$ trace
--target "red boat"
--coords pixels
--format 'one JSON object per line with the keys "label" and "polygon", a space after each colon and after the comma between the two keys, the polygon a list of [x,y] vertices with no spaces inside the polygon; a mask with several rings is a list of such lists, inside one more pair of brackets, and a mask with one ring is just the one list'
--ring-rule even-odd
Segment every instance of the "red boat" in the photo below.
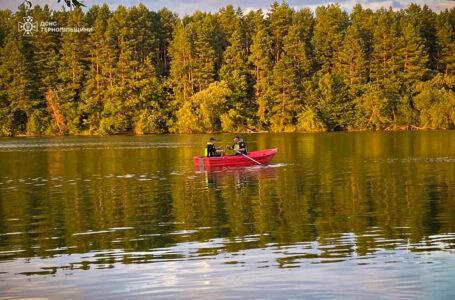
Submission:
{"label": "red boat", "polygon": [[249,166],[258,165],[255,161],[259,162],[261,164],[268,164],[272,160],[274,156],[277,152],[276,148],[272,149],[268,149],[259,151],[248,152],[248,156],[252,159],[242,155],[227,155],[220,157],[209,157],[199,156],[193,157],[194,163],[196,168],[205,168],[222,167],[226,167]]}

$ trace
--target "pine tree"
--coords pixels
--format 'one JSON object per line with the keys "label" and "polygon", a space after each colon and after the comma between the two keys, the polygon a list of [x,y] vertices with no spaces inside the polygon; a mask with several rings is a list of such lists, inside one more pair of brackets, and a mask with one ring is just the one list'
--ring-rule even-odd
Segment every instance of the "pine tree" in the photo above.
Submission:
{"label": "pine tree", "polygon": [[0,10],[0,47],[3,47],[5,39],[8,34],[13,28],[11,20],[13,19],[13,17],[11,11],[7,10]]}
{"label": "pine tree", "polygon": [[[293,16],[292,25],[289,30],[289,33],[286,39],[299,39],[290,44],[296,45],[300,48],[298,53],[293,54],[294,57],[300,56],[302,58],[301,61],[305,60],[305,64],[306,73],[310,74],[314,73],[314,50],[311,44],[312,39],[314,30],[315,22],[312,12],[308,9],[303,9],[294,13]],[[290,52],[285,46],[284,51]]]}
{"label": "pine tree", "polygon": [[413,25],[402,20],[400,27],[401,34],[398,40],[398,75],[401,79],[402,87],[401,95],[396,106],[397,112],[396,111],[397,118],[394,111],[394,126],[409,126],[414,120],[416,115],[412,99],[410,98],[414,92],[416,84],[426,78],[428,74],[428,70],[426,67],[428,64],[428,56],[425,50],[423,41],[416,30]]}
{"label": "pine tree", "polygon": [[212,39],[212,33],[210,30],[211,22],[211,18],[208,14],[200,17],[200,19],[191,24],[193,37],[194,38],[192,48],[194,52],[194,62],[192,66],[194,79],[194,87],[197,92],[199,92],[207,88],[209,84],[213,82],[215,78],[215,65],[217,58]]}
{"label": "pine tree", "polygon": [[259,30],[264,30],[265,26],[265,22],[262,10],[258,9],[260,10],[255,11],[251,10],[248,14],[243,17],[241,21],[241,29],[244,34],[245,38],[245,50],[248,56],[251,54],[251,48],[253,41],[254,37]]}
{"label": "pine tree", "polygon": [[292,25],[289,29],[288,35],[285,37],[283,47],[284,53],[281,60],[274,66],[271,89],[273,98],[276,99],[272,109],[273,115],[271,119],[272,126],[271,127],[273,131],[279,131],[284,130],[289,131],[293,131],[297,122],[297,113],[302,110],[303,104],[303,86],[305,82],[309,80],[311,69],[311,62],[307,57],[307,46],[301,28],[297,25]]}
{"label": "pine tree", "polygon": [[158,13],[159,21],[157,25],[157,35],[156,42],[157,62],[158,60],[157,68],[158,76],[169,76],[170,60],[168,51],[169,45],[172,39],[172,34],[177,21],[176,15],[164,7],[163,9],[159,10]]}
{"label": "pine tree", "polygon": [[131,78],[135,68],[137,68],[137,63],[134,59],[133,46],[134,48],[133,42],[131,37],[133,33],[133,28],[130,23],[133,19],[125,7],[119,6],[110,20],[108,31],[107,33],[109,37],[110,49],[115,58],[114,82],[117,87],[121,87],[127,89],[127,81]]}
{"label": "pine tree", "polygon": [[12,30],[5,39],[4,44],[0,56],[0,95],[1,103],[0,112],[2,117],[0,120],[0,127],[2,131],[2,135],[6,135],[31,133],[28,125],[34,109],[36,105],[30,97],[31,73],[27,68],[28,62],[24,54],[24,48],[20,34],[16,31]]}
{"label": "pine tree", "polygon": [[[178,24],[174,33],[174,39],[170,46],[170,53],[172,60],[170,77],[173,88],[174,100],[173,107],[176,109],[180,106],[185,104],[188,99],[196,93],[204,90],[215,80],[215,64],[218,58],[215,50],[217,41],[212,35],[211,29],[219,33],[217,26],[212,16],[196,12],[192,20],[185,25]],[[169,124],[172,130],[177,130],[176,128],[172,129],[173,125],[173,120]]]}
{"label": "pine tree", "polygon": [[349,85],[351,98],[354,98],[358,96],[362,93],[364,84],[368,81],[368,66],[367,53],[365,53],[366,48],[364,44],[364,41],[361,37],[356,27],[350,26],[347,30],[343,44],[342,50],[337,55],[339,59],[336,63],[335,69],[336,69],[338,73],[342,75],[347,85]]}
{"label": "pine tree", "polygon": [[[401,84],[399,80],[398,73],[401,63],[398,53],[397,44],[398,40],[397,35],[397,24],[393,10],[382,10],[376,11],[377,19],[377,23],[375,29],[373,40],[373,49],[370,61],[370,80],[376,86],[369,91],[375,90],[380,92],[379,98],[386,104],[380,107],[382,124],[393,125],[396,120],[396,106],[400,98],[400,94]],[[378,110],[372,106],[370,119]],[[370,103],[377,103],[377,101],[367,101]],[[387,118],[388,122],[382,122]]]}
{"label": "pine tree", "polygon": [[230,4],[225,7],[226,8],[221,8],[219,12],[219,21],[221,29],[221,30],[226,37],[226,40],[229,40],[234,33],[235,32],[240,30],[240,19],[241,15],[238,15],[242,12],[240,11],[235,11],[234,7]]}
{"label": "pine tree", "polygon": [[401,22],[406,24],[410,24],[420,38],[425,52],[428,56],[427,63],[426,67],[430,68],[434,68],[436,64],[435,60],[437,48],[436,33],[437,33],[436,26],[436,14],[429,9],[427,5],[425,5],[422,7],[416,4],[412,4],[404,11],[404,15],[402,17]]}
{"label": "pine tree", "polygon": [[258,108],[257,112],[258,120],[258,127],[261,129],[268,126],[271,113],[270,109],[272,102],[270,91],[271,78],[272,72],[272,63],[271,58],[273,54],[270,37],[266,34],[265,29],[259,29],[253,38],[252,44],[250,50],[251,53],[248,59],[250,63],[254,66],[253,74],[256,82],[254,86],[255,92],[255,96]]}
{"label": "pine tree", "polygon": [[158,79],[154,66],[153,66],[150,58],[146,58],[141,64],[135,78],[131,83],[136,98],[134,107],[130,109],[133,114],[132,119],[134,128],[133,129],[136,134],[164,133],[166,129],[166,115],[165,106],[163,102],[163,96],[160,92],[162,88],[161,83]]}
{"label": "pine tree", "polygon": [[299,109],[300,101],[300,92],[296,72],[293,66],[293,61],[291,57],[286,54],[285,53],[274,67],[273,72],[273,78],[271,88],[271,95],[274,99],[274,103],[272,108],[271,125],[272,131],[294,131],[296,122],[296,114]]}
{"label": "pine tree", "polygon": [[358,128],[363,128],[367,129],[380,130],[385,128],[390,125],[390,119],[388,105],[387,100],[384,96],[379,86],[372,83],[368,83],[365,87],[365,91],[362,95],[355,99],[356,109],[357,107],[355,118],[355,126]]}
{"label": "pine tree", "polygon": [[82,110],[84,117],[83,123],[84,127],[90,133],[96,133],[99,127],[103,108],[104,95],[109,85],[109,75],[105,69],[106,61],[110,54],[105,35],[111,13],[106,3],[101,8],[95,7],[92,8],[94,16],[93,27],[93,31],[88,38],[88,45],[89,53],[88,58],[89,66],[83,91],[81,96],[82,100]]}
{"label": "pine tree", "polygon": [[292,24],[292,16],[293,12],[287,3],[283,1],[280,6],[276,0],[271,6],[270,12],[268,16],[269,26],[272,37],[273,44],[274,58],[275,62],[279,61],[282,50],[284,39],[287,34],[289,26]]}
{"label": "pine tree", "polygon": [[156,15],[150,13],[143,4],[138,6],[137,10],[134,6],[129,13],[129,25],[132,29],[137,28],[142,28],[142,30],[132,30],[129,38],[132,49],[132,62],[128,62],[133,65],[133,73],[127,78],[127,85],[130,90],[130,95],[127,102],[128,106],[128,110],[132,115],[133,129],[136,134],[151,133],[159,133],[163,132],[165,124],[164,107],[162,99],[161,88],[161,84],[157,77],[157,70],[151,61],[157,61],[156,65],[160,66],[159,53],[159,47],[156,47],[158,37],[156,33],[157,23]]}
{"label": "pine tree", "polygon": [[346,129],[352,127],[354,120],[354,104],[349,97],[348,88],[342,77],[337,74],[331,74],[327,73],[320,78],[318,84],[318,96],[317,109],[319,113],[319,117],[321,120],[329,130]]}
{"label": "pine tree", "polygon": [[301,9],[301,10],[294,12],[292,16],[292,25],[296,28],[301,39],[301,42],[305,44],[306,49],[305,50],[307,56],[311,54],[312,49],[311,48],[311,37],[312,39],[315,24],[315,20],[312,11],[309,9]]}
{"label": "pine tree", "polygon": [[[84,75],[86,68],[87,51],[86,46],[87,32],[67,32],[62,35],[62,44],[60,52],[61,56],[59,63],[58,75],[60,83],[58,91],[62,112],[65,120],[67,130],[69,134],[75,134],[79,132],[81,128],[80,107],[80,95],[82,91],[82,87],[84,80]],[[76,8],[68,13],[66,25],[69,27],[86,27],[83,13],[80,8]]]}
{"label": "pine tree", "polygon": [[220,70],[220,79],[225,81],[232,92],[226,104],[226,108],[228,112],[226,116],[222,121],[222,128],[226,131],[240,131],[245,129],[254,125],[254,104],[251,100],[253,96],[252,83],[252,79],[248,68],[246,55],[244,45],[244,40],[238,31],[234,31],[229,41],[230,45],[224,53],[224,62]]}
{"label": "pine tree", "polygon": [[348,17],[346,12],[342,11],[339,5],[330,5],[328,6],[321,6],[316,9],[316,21],[314,31],[314,35],[312,39],[312,43],[314,47],[316,62],[319,68],[323,70],[323,72],[330,72],[335,62],[338,61],[337,53],[340,53],[343,45],[344,33],[348,25]]}
{"label": "pine tree", "polygon": [[437,37],[437,42],[438,44],[436,58],[437,62],[436,65],[436,69],[440,72],[447,75],[455,75],[455,35],[449,23],[446,21],[440,25],[438,30]]}
{"label": "pine tree", "polygon": [[104,134],[115,134],[127,132],[132,129],[132,123],[131,116],[135,113],[132,109],[136,101],[129,82],[134,78],[134,72],[137,67],[138,62],[134,60],[133,43],[132,38],[133,30],[130,26],[131,19],[128,10],[120,5],[110,18],[105,36],[108,50],[105,69],[109,77],[108,81],[109,83],[104,96],[104,104],[100,124],[99,133]]}
{"label": "pine tree", "polygon": [[423,42],[413,26],[409,23],[401,25],[401,32],[400,37],[397,42],[398,43],[397,48],[398,48],[397,55],[398,71],[402,74],[400,74],[408,84],[413,84],[424,79],[427,72],[426,66],[428,61],[428,56],[425,52]]}
{"label": "pine tree", "polygon": [[158,55],[159,47],[157,46],[158,34],[158,14],[149,11],[142,3],[138,7],[134,6],[129,9],[128,16],[128,27],[131,28],[127,37],[131,42],[132,46],[132,60],[138,63],[133,66],[133,72],[137,72],[139,65],[147,59],[151,59],[159,66],[159,53]]}
{"label": "pine tree", "polygon": [[[58,76],[56,72],[58,68],[60,59],[59,48],[61,47],[60,38],[60,34],[51,32],[39,31],[34,34],[34,38],[30,40],[30,44],[33,49],[33,63],[35,71],[32,80],[38,84],[36,99],[40,104],[35,109],[35,113],[40,111],[43,116],[42,128],[39,129],[39,133],[44,134],[61,134],[48,111],[45,110],[46,96],[47,90],[54,89],[58,82]],[[39,24],[42,21],[56,21],[48,6],[45,6],[43,10],[40,6],[35,6],[32,13],[35,19]]]}
{"label": "pine tree", "polygon": [[[182,23],[177,23],[172,40],[169,47],[169,52],[171,59],[171,63],[169,83],[172,87],[172,97],[173,103],[171,110],[175,111],[193,95],[195,90],[194,85],[193,73],[194,55],[189,27],[186,28]],[[169,124],[172,128],[172,119]]]}
{"label": "pine tree", "polygon": [[351,20],[351,24],[350,28],[351,32],[347,32],[348,35],[351,35],[350,39],[354,38],[355,41],[349,43],[357,43],[362,46],[362,52],[364,56],[366,72],[366,81],[370,80],[369,76],[370,74],[370,61],[373,49],[373,40],[375,28],[375,17],[371,9],[363,9],[360,4],[356,4],[350,16]]}
{"label": "pine tree", "polygon": [[312,72],[312,61],[309,57],[310,53],[309,46],[305,41],[305,34],[302,28],[297,25],[292,25],[289,29],[289,33],[284,39],[284,44],[283,49],[285,53],[291,60],[292,68],[294,69],[297,81],[301,82],[309,78]]}

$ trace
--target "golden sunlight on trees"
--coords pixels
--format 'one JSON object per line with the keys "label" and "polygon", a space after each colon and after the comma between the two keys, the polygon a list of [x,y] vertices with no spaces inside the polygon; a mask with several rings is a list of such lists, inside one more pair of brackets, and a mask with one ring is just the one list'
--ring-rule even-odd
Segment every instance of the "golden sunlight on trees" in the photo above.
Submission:
{"label": "golden sunlight on trees", "polygon": [[[182,18],[166,9],[151,11],[143,5],[128,7],[120,6],[113,12],[108,5],[93,6],[84,12],[79,6],[67,11],[52,11],[47,7],[34,6],[29,12],[22,5],[16,13],[0,10],[0,136],[22,135],[133,134],[262,131],[377,130],[404,129],[455,129],[453,94],[455,90],[455,8],[437,13],[424,6],[414,4],[398,11],[383,8],[373,11],[356,4],[350,14],[335,4],[318,7],[314,13],[308,9],[296,10],[284,2],[274,2],[267,13],[260,10],[246,13],[229,5],[214,13],[197,11]],[[74,27],[92,27],[93,32],[63,33],[39,31],[28,37],[17,31],[17,25],[30,12],[36,21],[52,21]]]}

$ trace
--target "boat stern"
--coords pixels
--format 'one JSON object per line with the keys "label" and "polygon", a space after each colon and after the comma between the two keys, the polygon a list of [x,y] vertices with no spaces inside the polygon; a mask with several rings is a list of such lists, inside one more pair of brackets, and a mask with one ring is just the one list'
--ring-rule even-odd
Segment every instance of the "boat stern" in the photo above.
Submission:
{"label": "boat stern", "polygon": [[204,158],[206,157],[200,156],[197,156],[193,157],[194,164],[196,169],[198,170],[200,169],[204,169]]}

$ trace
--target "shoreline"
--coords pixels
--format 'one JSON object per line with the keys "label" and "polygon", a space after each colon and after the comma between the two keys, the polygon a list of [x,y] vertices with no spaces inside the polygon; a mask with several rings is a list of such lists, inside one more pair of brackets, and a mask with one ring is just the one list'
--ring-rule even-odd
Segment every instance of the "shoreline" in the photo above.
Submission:
{"label": "shoreline", "polygon": [[170,132],[163,133],[137,134],[130,132],[115,134],[102,135],[100,134],[83,134],[85,133],[78,134],[56,135],[50,135],[22,134],[6,136],[0,136],[0,138],[27,137],[96,137],[119,136],[144,136],[177,135],[187,135],[226,134],[249,134],[268,133],[272,134],[283,133],[299,133],[303,134],[310,133],[319,133],[342,132],[394,132],[417,131],[451,131],[455,129],[423,128],[414,127],[410,128],[389,128],[379,130],[363,129],[335,130],[325,130],[303,131],[266,131],[268,130],[255,131],[247,130],[249,131],[226,132],[210,132],[188,133],[168,133]]}

